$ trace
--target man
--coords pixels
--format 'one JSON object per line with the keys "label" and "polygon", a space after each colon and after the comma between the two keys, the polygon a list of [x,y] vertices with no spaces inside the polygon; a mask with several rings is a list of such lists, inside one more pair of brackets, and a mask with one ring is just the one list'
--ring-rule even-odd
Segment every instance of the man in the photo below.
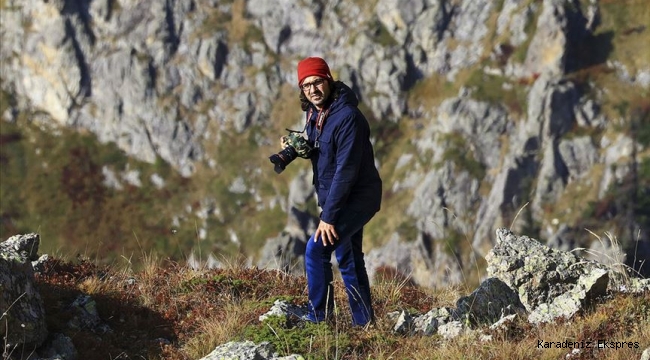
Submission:
{"label": "man", "polygon": [[369,281],[362,251],[363,227],[380,208],[382,189],[382,183],[374,163],[374,153],[370,138],[369,123],[358,108],[358,99],[352,90],[342,82],[333,80],[328,64],[322,58],[309,57],[299,62],[297,68],[301,107],[306,113],[306,128],[309,141],[315,149],[310,157],[313,170],[313,181],[321,210],[319,227],[307,243],[305,257],[305,265],[307,273],[309,308],[308,320],[315,322],[326,320],[333,312],[334,304],[333,298],[331,254],[335,252],[348,297],[354,325],[363,326],[374,320]]}

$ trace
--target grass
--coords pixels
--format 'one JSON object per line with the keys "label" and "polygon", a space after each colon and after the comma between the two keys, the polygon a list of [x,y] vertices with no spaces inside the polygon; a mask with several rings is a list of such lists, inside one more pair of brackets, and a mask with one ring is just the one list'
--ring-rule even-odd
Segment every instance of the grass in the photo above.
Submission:
{"label": "grass", "polygon": [[[272,137],[260,131],[251,131],[241,136],[223,136],[217,147],[205,149],[216,155],[216,165],[213,169],[202,163],[196,176],[185,179],[160,158],[153,165],[129,158],[113,144],[102,144],[91,134],[61,128],[56,136],[21,118],[17,123],[1,122],[0,141],[2,148],[0,155],[0,237],[4,239],[12,235],[37,230],[42,234],[43,250],[49,253],[63,252],[70,257],[80,253],[94,259],[101,252],[103,261],[110,263],[120,256],[139,253],[141,248],[153,249],[173,259],[182,259],[197,246],[202,246],[205,252],[231,256],[243,252],[253,257],[266,238],[278,235],[286,223],[286,215],[279,205],[270,205],[288,194],[288,182],[308,163],[296,160],[282,176],[275,175],[267,156],[279,150],[279,141],[266,144],[259,140]],[[227,190],[237,177],[244,177],[246,186],[265,183],[254,192],[235,193]],[[106,187],[103,167],[115,173],[122,186],[121,190]],[[120,177],[126,171],[138,171],[142,187],[131,186]],[[283,129],[276,132],[278,139],[284,128],[292,126],[290,117],[284,117],[272,126]],[[159,189],[149,180],[155,173],[165,180],[165,186]],[[242,247],[232,246],[229,233],[234,233],[244,240]],[[208,237],[199,240],[199,229],[205,229]],[[206,219],[198,215],[200,210],[210,211]],[[278,117],[287,110],[278,110]],[[3,92],[2,99],[10,99]]]}
{"label": "grass", "polygon": [[[80,358],[91,360],[122,357],[150,359],[197,359],[208,354],[217,346],[233,340],[270,341],[280,355],[301,354],[308,359],[554,359],[566,356],[568,349],[537,349],[537,341],[631,341],[633,348],[581,352],[578,359],[621,359],[638,358],[641,352],[650,345],[650,294],[612,294],[600,300],[570,321],[533,326],[520,318],[499,331],[483,328],[481,332],[492,336],[492,341],[480,342],[477,333],[464,335],[452,340],[443,340],[438,335],[405,337],[392,331],[393,323],[386,317],[389,312],[405,310],[423,314],[435,307],[453,307],[456,300],[468,291],[458,288],[426,289],[415,286],[406,279],[382,277],[371,288],[378,321],[368,329],[352,328],[344,287],[340,280],[334,281],[336,308],[333,322],[300,326],[287,325],[281,318],[271,318],[260,324],[258,317],[267,311],[276,299],[288,299],[297,304],[306,303],[306,281],[304,277],[289,275],[279,271],[247,268],[235,261],[225,269],[193,270],[175,262],[149,255],[142,261],[147,265],[137,272],[128,264],[96,265],[82,257],[74,260],[49,259],[44,270],[35,277],[44,300],[49,331],[64,333],[72,338]],[[95,301],[102,320],[114,330],[98,338],[89,331],[72,331],[64,326],[72,315],[66,308],[79,294],[90,294]]]}
{"label": "grass", "polygon": [[[209,353],[215,346],[234,339],[270,340],[282,354],[298,353],[317,359],[563,359],[567,349],[537,349],[537,341],[638,341],[639,348],[582,352],[576,358],[635,359],[650,343],[650,294],[612,295],[608,301],[599,302],[571,321],[533,327],[520,319],[503,330],[486,330],[494,339],[486,344],[469,334],[447,342],[437,337],[403,337],[392,332],[387,313],[404,309],[425,312],[434,307],[451,306],[468,291],[469,285],[432,290],[415,287],[407,278],[393,278],[389,270],[372,289],[379,320],[375,327],[364,330],[351,328],[342,282],[335,281],[337,311],[334,323],[288,329],[275,320],[262,324],[256,320],[276,298],[287,297],[298,303],[306,302],[305,279],[280,272],[246,268],[237,261],[220,270],[192,270],[177,262],[196,244],[215,244],[203,251],[224,254],[253,252],[266,237],[278,234],[287,218],[281,209],[264,207],[272,197],[287,197],[287,182],[307,166],[293,163],[282,176],[274,175],[266,157],[279,149],[277,138],[296,122],[295,109],[297,104],[295,87],[284,86],[273,108],[266,131],[255,129],[241,136],[223,136],[218,145],[205,151],[216,156],[216,167],[188,180],[181,178],[161,160],[151,166],[129,159],[115,147],[97,144],[90,136],[63,131],[62,137],[50,137],[34,126],[2,123],[2,141],[0,195],[2,199],[1,238],[36,227],[42,230],[45,251],[87,254],[74,260],[51,259],[36,280],[46,303],[50,331],[68,332],[84,360],[127,357],[153,359],[196,359]],[[396,231],[407,239],[415,237],[414,221],[400,214],[413,199],[410,191],[392,192],[388,187],[408,174],[410,165],[395,171],[400,154],[417,153],[409,140],[417,135],[407,119],[396,124],[373,123],[379,135],[376,148],[386,186],[384,208],[368,226],[369,242],[379,247],[384,237]],[[611,57],[633,71],[646,66],[650,50],[637,44],[649,42],[650,31],[635,31],[650,18],[645,0],[601,1],[602,24],[595,39],[606,39],[613,33]],[[609,90],[602,95],[604,111],[609,117],[627,117],[622,105],[643,108],[648,92],[621,82],[616,75],[598,64],[569,75],[571,80]],[[458,75],[479,100],[505,104],[511,114],[525,114],[525,84],[505,84],[505,80],[470,68]],[[97,301],[99,312],[115,332],[101,338],[82,332],[71,333],[63,326],[70,317],[65,308],[79,294],[89,294]],[[261,34],[244,16],[244,1],[232,1],[232,14],[213,11],[202,31],[206,36],[224,30],[231,42],[261,42]],[[419,81],[409,94],[410,109],[431,109],[458,93],[459,84],[448,83],[440,74]],[[101,164],[109,164],[116,173],[128,168],[140,170],[144,181],[153,173],[161,174],[169,185],[160,191],[150,184],[117,192],[101,186]],[[594,200],[593,188],[572,182],[556,208],[576,210],[559,218],[570,223],[585,215],[579,211]],[[460,139],[450,138],[445,159],[455,161],[480,180],[486,174]],[[204,225],[203,220],[185,212],[186,206],[197,211],[207,197],[215,197],[222,217],[215,216],[206,222],[209,236],[204,242],[197,241],[197,228]],[[265,179],[259,204],[250,193],[234,194],[225,190],[240,173],[254,185]],[[463,233],[452,231],[448,239],[439,239],[452,254],[471,242]],[[378,42],[390,47],[394,41],[380,23],[368,24]],[[511,59],[523,63],[531,36],[511,53]],[[246,241],[239,248],[228,242],[229,229]],[[465,283],[477,283],[482,269],[466,274]],[[611,259],[619,274],[627,274],[621,259]],[[133,258],[144,249],[154,249],[161,254]],[[540,10],[528,24],[526,32],[532,35]],[[647,126],[639,130],[641,143],[648,144]],[[11,98],[1,93],[0,114]],[[411,162],[426,169],[426,160],[415,157]],[[593,229],[598,241],[617,243],[617,238],[601,239]],[[171,233],[171,218],[182,219]],[[594,178],[600,178],[601,169],[594,168]],[[615,281],[628,281],[623,275]]]}
{"label": "grass", "polygon": [[[194,240],[194,230],[184,232],[183,227],[175,240],[171,230],[171,218],[184,201],[185,194],[179,190],[191,188],[191,183],[174,172],[166,169],[170,166],[160,162],[153,164],[145,164],[129,158],[112,144],[101,145],[90,135],[62,129],[60,136],[51,136],[33,124],[13,124],[3,122],[0,132],[0,139],[2,143],[0,192],[3,220],[0,224],[0,234],[3,239],[36,227],[41,230],[43,250],[49,253],[63,251],[72,256],[81,253],[93,258],[95,254],[104,253],[103,259],[109,262],[121,254],[138,253],[140,247],[157,249],[171,256],[180,256],[177,248],[186,246],[181,239]],[[104,185],[103,165],[117,174],[126,170],[139,171],[143,185],[139,188],[122,181],[123,190],[117,190]],[[158,189],[148,180],[151,175],[158,172],[166,174],[167,188]],[[134,234],[142,239],[140,244],[135,241]],[[166,203],[160,203],[159,198],[167,199]]]}

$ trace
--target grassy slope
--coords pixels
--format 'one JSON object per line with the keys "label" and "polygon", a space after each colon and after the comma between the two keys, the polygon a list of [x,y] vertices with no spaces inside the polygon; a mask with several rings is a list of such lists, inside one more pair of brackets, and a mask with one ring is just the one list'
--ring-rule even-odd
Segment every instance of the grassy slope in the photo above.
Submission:
{"label": "grassy slope", "polygon": [[[286,325],[274,320],[262,324],[256,319],[268,310],[277,298],[300,304],[306,303],[306,280],[302,277],[293,277],[280,272],[245,268],[233,261],[225,270],[195,271],[169,261],[159,261],[151,256],[145,256],[145,267],[139,272],[127,266],[99,267],[86,260],[73,261],[49,260],[37,280],[46,308],[48,329],[53,332],[62,332],[72,338],[80,357],[87,360],[125,358],[166,359],[197,359],[208,354],[217,346],[232,340],[270,341],[281,355],[297,353],[311,359],[559,359],[568,354],[570,349],[538,349],[538,341],[624,341],[633,343],[632,348],[583,351],[573,359],[637,359],[645,348],[650,347],[650,293],[633,295],[613,294],[600,300],[570,321],[533,326],[520,319],[501,330],[482,329],[483,333],[492,335],[492,342],[478,341],[478,334],[467,334],[453,340],[444,340],[437,335],[405,337],[392,332],[393,322],[386,317],[389,312],[403,310],[424,313],[435,307],[453,307],[460,296],[467,294],[469,289],[459,288],[432,291],[411,286],[407,282],[387,277],[377,283],[372,290],[378,322],[372,327],[364,330],[350,327],[350,318],[342,282],[335,281],[335,299],[338,309],[332,323],[302,326]],[[114,332],[98,336],[89,331],[70,330],[64,324],[74,316],[67,306],[80,294],[89,294],[96,301],[99,315]],[[136,280],[130,286],[126,279]]]}

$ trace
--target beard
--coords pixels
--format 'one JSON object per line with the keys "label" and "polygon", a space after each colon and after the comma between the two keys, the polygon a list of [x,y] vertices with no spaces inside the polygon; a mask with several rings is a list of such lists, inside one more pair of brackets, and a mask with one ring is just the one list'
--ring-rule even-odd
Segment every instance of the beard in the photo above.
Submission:
{"label": "beard", "polygon": [[308,96],[309,100],[312,104],[318,108],[322,107],[325,104],[326,98],[325,94],[319,90],[317,90]]}

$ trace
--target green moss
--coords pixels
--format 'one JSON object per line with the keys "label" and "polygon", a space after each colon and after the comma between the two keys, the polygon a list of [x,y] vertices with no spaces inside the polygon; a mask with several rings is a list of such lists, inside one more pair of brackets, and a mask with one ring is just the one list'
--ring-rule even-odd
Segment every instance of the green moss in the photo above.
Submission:
{"label": "green moss", "polygon": [[370,22],[369,29],[369,34],[373,41],[379,45],[386,47],[390,47],[398,45],[398,42],[394,39],[390,33],[382,23],[377,19],[371,23]]}
{"label": "green moss", "polygon": [[419,231],[414,223],[416,223],[414,219],[407,218],[406,221],[403,222],[397,227],[396,232],[401,236],[399,237],[407,241],[416,241]]}
{"label": "green moss", "polygon": [[442,139],[444,143],[444,152],[442,157],[444,161],[453,163],[459,170],[468,172],[471,176],[480,181],[485,177],[486,171],[485,165],[476,160],[473,153],[462,133],[455,132],[442,135]]}
{"label": "green moss", "polygon": [[293,354],[307,354],[305,359],[325,359],[330,357],[335,353],[341,353],[350,346],[350,339],[347,333],[334,332],[332,327],[324,321],[317,324],[306,322],[300,326],[289,327],[286,318],[278,316],[271,316],[265,320],[262,324],[246,327],[243,332],[243,339],[252,341],[258,344],[262,342],[268,342],[274,345],[275,350],[282,356],[287,356]]}
{"label": "green moss", "polygon": [[527,90],[525,86],[521,84],[511,83],[506,83],[506,78],[499,76],[486,74],[481,68],[476,68],[471,74],[466,82],[466,86],[472,89],[472,97],[477,100],[487,102],[492,104],[505,106],[509,113],[518,115],[525,114],[527,110]]}
{"label": "green moss", "polygon": [[442,244],[442,248],[445,253],[454,257],[458,254],[462,253],[463,243],[464,240],[468,241],[466,235],[457,230],[453,228],[447,228],[445,237],[441,240]]}
{"label": "green moss", "polygon": [[645,147],[650,146],[650,103],[646,108],[640,107],[632,111],[631,116],[631,135],[641,144]]}
{"label": "green moss", "polygon": [[521,44],[516,47],[512,57],[516,62],[522,63],[525,61],[528,51],[530,44],[535,33],[537,27],[537,23],[542,10],[543,5],[539,5],[536,12],[528,15],[527,22],[524,28],[524,31],[526,35],[526,40]]}
{"label": "green moss", "polygon": [[598,144],[603,134],[603,129],[597,128],[598,127],[580,126],[576,125],[571,129],[562,135],[562,139],[572,139],[584,137],[589,137],[593,144]]}
{"label": "green moss", "polygon": [[[4,114],[7,109],[9,109],[15,101],[14,97],[9,93],[2,89],[0,89],[0,115]],[[0,85],[4,82],[2,78],[0,78]]]}
{"label": "green moss", "polygon": [[243,39],[244,48],[251,51],[251,46],[256,43],[265,44],[263,31],[259,28],[255,26],[247,26]]}
{"label": "green moss", "polygon": [[210,10],[205,21],[201,25],[198,32],[204,35],[210,35],[227,30],[229,24],[232,20],[232,15],[230,12],[222,11],[218,8],[214,8]]}

